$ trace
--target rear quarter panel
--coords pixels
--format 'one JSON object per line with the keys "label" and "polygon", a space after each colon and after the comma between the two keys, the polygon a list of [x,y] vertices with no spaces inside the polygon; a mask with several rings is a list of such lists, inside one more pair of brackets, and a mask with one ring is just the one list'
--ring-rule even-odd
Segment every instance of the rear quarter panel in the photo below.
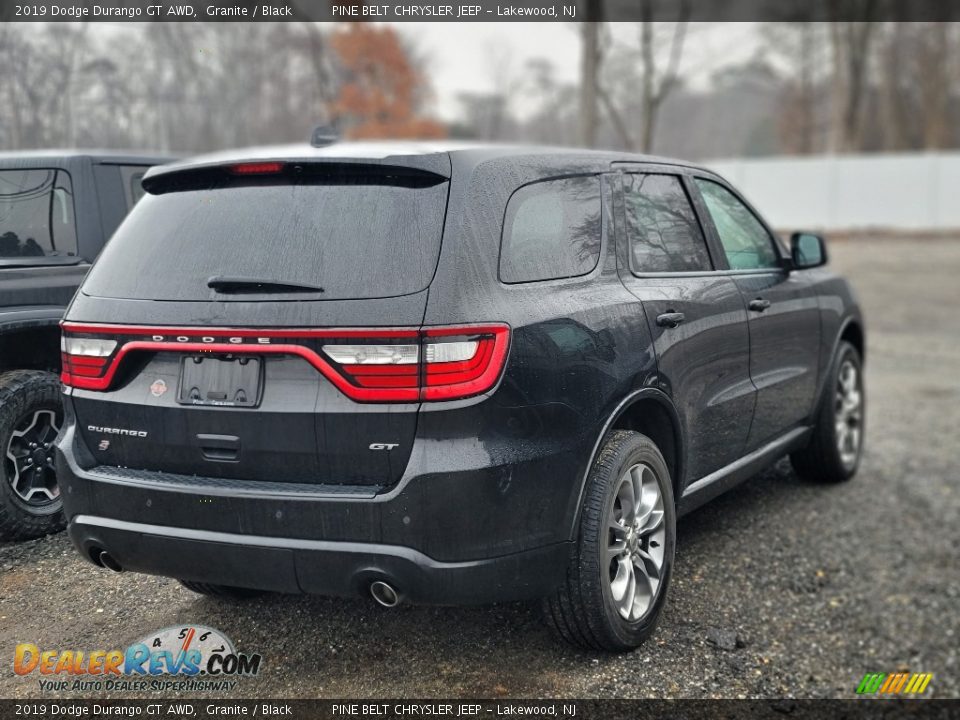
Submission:
{"label": "rear quarter panel", "polygon": [[[499,385],[490,394],[458,403],[423,404],[420,415],[417,446],[407,472],[429,475],[429,493],[424,493],[426,516],[439,519],[428,532],[428,555],[442,556],[444,543],[471,544],[496,538],[497,546],[484,551],[508,552],[567,539],[591,453],[607,420],[628,392],[652,383],[657,367],[641,303],[624,288],[617,275],[610,183],[603,177],[601,254],[597,267],[588,276],[517,284],[501,284],[498,274],[502,222],[509,197],[518,187],[535,180],[582,174],[602,174],[608,168],[585,161],[554,163],[543,157],[495,160],[480,164],[466,179],[454,169],[447,220],[437,274],[429,292],[424,325],[506,321],[513,330],[506,369]],[[444,524],[443,504],[463,502],[466,496],[477,500],[471,522]],[[460,475],[443,473],[448,464],[464,468],[464,454],[481,471],[474,476],[479,487],[463,488]],[[458,454],[454,464],[447,453]]]}

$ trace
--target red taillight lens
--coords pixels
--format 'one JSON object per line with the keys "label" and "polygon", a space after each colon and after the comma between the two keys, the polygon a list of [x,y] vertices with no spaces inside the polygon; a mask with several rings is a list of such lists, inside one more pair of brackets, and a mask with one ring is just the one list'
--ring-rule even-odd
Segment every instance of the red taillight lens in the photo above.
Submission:
{"label": "red taillight lens", "polygon": [[284,169],[284,164],[280,162],[251,162],[232,165],[230,170],[233,174],[242,175],[277,174]]}
{"label": "red taillight lens", "polygon": [[62,366],[61,379],[64,384],[79,387],[92,387],[97,388],[101,383],[117,345],[117,341],[96,338],[78,337],[62,337],[61,342],[61,351]]}
{"label": "red taillight lens", "polygon": [[419,343],[371,344],[356,344],[354,339],[344,344],[332,342],[323,344],[324,353],[352,384],[364,389],[365,400],[417,399],[431,401],[465,398],[486,392],[496,384],[505,364],[509,338],[509,327],[503,325],[425,328],[419,332]]}
{"label": "red taillight lens", "polygon": [[[62,382],[68,386],[91,390],[107,390],[125,356],[133,352],[157,352],[296,355],[304,358],[347,396],[358,402],[408,402],[452,400],[481,394],[494,388],[505,366],[509,343],[509,327],[501,324],[401,329],[363,328],[337,329],[293,329],[177,328],[94,326],[64,323]],[[73,333],[108,334],[118,339],[78,336]]]}
{"label": "red taillight lens", "polygon": [[485,392],[495,385],[504,367],[508,348],[509,330],[506,326],[492,325],[480,328],[433,328],[424,330],[424,385],[421,392],[422,399],[427,401],[446,400],[467,397]]}

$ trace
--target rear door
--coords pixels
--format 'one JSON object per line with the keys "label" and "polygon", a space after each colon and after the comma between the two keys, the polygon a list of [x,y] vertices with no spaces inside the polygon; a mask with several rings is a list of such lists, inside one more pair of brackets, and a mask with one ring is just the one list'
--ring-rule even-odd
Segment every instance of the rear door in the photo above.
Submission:
{"label": "rear door", "polygon": [[775,236],[752,209],[729,187],[714,178],[697,177],[694,182],[706,209],[708,231],[714,235],[724,254],[722,261],[726,263],[748,309],[750,337],[750,375],[758,391],[756,410],[748,440],[748,450],[753,450],[805,421],[812,410],[816,390],[820,340],[820,317],[817,299],[801,274],[789,272]]}
{"label": "rear door", "polygon": [[[426,290],[437,264],[447,194],[447,178],[422,172],[299,167],[251,177],[219,171],[207,177],[176,178],[138,201],[90,272],[64,326],[70,346],[85,354],[72,369],[74,407],[87,445],[99,463],[139,470],[235,479],[384,487],[397,481],[405,469],[415,433],[418,407],[418,333],[426,304]],[[98,342],[105,361],[90,357],[84,339]]]}
{"label": "rear door", "polygon": [[747,437],[756,394],[749,375],[749,341],[745,307],[734,280],[714,270],[714,261],[689,197],[688,178],[666,169],[662,172],[628,172],[622,175],[623,212],[620,217],[621,241],[626,245],[626,267],[621,267],[621,278],[628,289],[642,301],[654,342],[661,388],[674,399],[685,433],[687,448],[687,479],[693,482],[740,457]]}

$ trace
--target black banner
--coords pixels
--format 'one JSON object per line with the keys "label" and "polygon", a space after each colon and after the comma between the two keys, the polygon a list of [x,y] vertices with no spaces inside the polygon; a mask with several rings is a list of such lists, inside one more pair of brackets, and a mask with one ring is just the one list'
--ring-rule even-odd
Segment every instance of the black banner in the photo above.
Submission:
{"label": "black banner", "polygon": [[580,720],[724,720],[752,719],[761,720],[857,720],[861,718],[946,720],[958,717],[960,700],[783,700],[779,701],[689,700],[379,700],[204,700],[179,699],[150,701],[96,700],[0,700],[0,717],[60,720],[64,718],[171,718],[205,720],[228,718],[289,718],[309,720],[425,720],[472,720],[516,718],[576,718]]}
{"label": "black banner", "polygon": [[448,22],[551,22],[672,20],[713,21],[943,21],[960,19],[960,2],[956,0],[873,0],[866,2],[855,0],[650,0],[646,2],[639,0],[424,0],[408,3],[362,0],[211,0],[181,2],[163,0],[0,0],[0,22],[48,22],[53,21],[116,22],[248,22],[271,21]]}

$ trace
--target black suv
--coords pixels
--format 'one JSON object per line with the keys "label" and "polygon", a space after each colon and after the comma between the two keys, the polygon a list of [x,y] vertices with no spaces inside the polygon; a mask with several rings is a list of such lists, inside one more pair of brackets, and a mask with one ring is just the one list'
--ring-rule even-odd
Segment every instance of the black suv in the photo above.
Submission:
{"label": "black suv", "polygon": [[795,234],[788,253],[756,212],[720,176],[683,162],[614,153],[536,148],[336,145],[231,152],[152,169],[142,181],[147,194],[118,229],[66,313],[63,342],[67,415],[57,454],[70,535],[83,555],[99,566],[176,577],[193,591],[217,595],[258,590],[371,596],[385,607],[408,601],[449,604],[543,597],[548,620],[566,640],[588,647],[626,651],[649,636],[664,605],[674,552],[676,517],[789,453],[801,474],[824,481],[846,481],[857,469],[863,441],[863,325],[848,284],[825,270],[825,245],[817,235]]}

